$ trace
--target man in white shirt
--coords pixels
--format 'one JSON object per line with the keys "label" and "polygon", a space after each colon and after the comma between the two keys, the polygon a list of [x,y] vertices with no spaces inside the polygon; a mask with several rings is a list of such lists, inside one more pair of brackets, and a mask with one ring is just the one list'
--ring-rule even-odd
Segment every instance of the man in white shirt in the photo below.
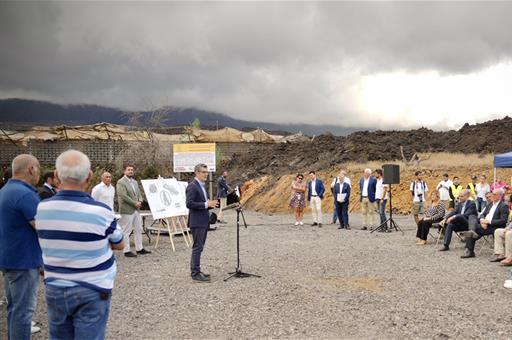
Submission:
{"label": "man in white shirt", "polygon": [[413,198],[413,204],[412,213],[414,216],[414,218],[417,225],[419,221],[419,214],[423,214],[424,210],[424,204],[426,197],[426,193],[428,190],[428,186],[423,180],[423,175],[421,171],[415,171],[416,180],[411,183],[410,188],[411,193]]}
{"label": "man in white shirt", "polygon": [[444,205],[446,210],[450,209],[449,208],[450,197],[449,192],[450,188],[453,183],[452,182],[449,178],[449,176],[446,172],[443,176],[443,180],[439,182],[439,183],[436,188],[439,191],[440,195],[440,200]]}
{"label": "man in white shirt", "polygon": [[310,205],[312,212],[312,216],[313,222],[312,226],[322,227],[322,212],[321,207],[325,189],[323,182],[317,177],[315,171],[309,171],[310,180],[308,184],[308,201]]}
{"label": "man in white shirt", "polygon": [[466,239],[466,249],[465,254],[460,258],[470,258],[475,257],[474,248],[477,240],[486,235],[494,234],[495,230],[499,228],[505,228],[508,219],[509,211],[508,205],[500,200],[503,193],[503,189],[495,189],[492,194],[492,204],[488,204],[482,213],[481,213],[477,219],[475,216],[470,217],[468,223],[469,227],[469,231],[463,233]]}
{"label": "man in white shirt", "polygon": [[484,209],[484,207],[486,199],[486,194],[491,191],[490,189],[490,185],[488,184],[486,180],[487,180],[485,175],[480,176],[480,182],[476,184],[476,188],[475,189],[476,193],[476,197],[477,211],[480,212]]}
{"label": "man in white shirt", "polygon": [[[375,194],[377,206],[380,218],[380,225],[384,224],[387,219],[385,211],[386,206],[388,198],[389,185],[383,183],[383,173],[382,169],[377,169],[375,170],[377,182],[376,189],[376,194]],[[388,228],[387,222],[384,228],[379,229],[379,231],[386,232]]]}
{"label": "man in white shirt", "polygon": [[94,187],[91,194],[92,198],[109,206],[113,211],[114,205],[115,189],[113,185],[111,185],[112,175],[108,172],[104,172],[101,177],[101,182]]}

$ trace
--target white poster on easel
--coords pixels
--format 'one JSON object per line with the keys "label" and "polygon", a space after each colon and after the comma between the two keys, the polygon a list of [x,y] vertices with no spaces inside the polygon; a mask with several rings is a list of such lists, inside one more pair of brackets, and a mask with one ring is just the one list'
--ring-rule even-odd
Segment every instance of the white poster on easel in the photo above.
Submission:
{"label": "white poster on easel", "polygon": [[163,219],[172,217],[188,215],[188,210],[186,207],[186,182],[180,182],[173,178],[161,178],[159,179],[150,179],[141,181],[150,209],[154,219]]}

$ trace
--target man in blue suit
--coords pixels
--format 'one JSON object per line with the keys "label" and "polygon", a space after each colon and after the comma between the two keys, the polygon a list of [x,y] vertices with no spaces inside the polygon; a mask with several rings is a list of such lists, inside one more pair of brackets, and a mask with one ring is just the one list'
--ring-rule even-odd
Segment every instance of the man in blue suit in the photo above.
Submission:
{"label": "man in blue suit", "polygon": [[370,169],[365,169],[364,172],[363,177],[361,177],[359,182],[360,192],[360,197],[361,207],[363,218],[363,225],[362,230],[373,229],[374,217],[376,209],[375,201],[377,201],[375,197],[377,181],[375,177],[371,176],[372,170]]}
{"label": "man in blue suit", "polygon": [[214,209],[217,205],[217,200],[209,200],[208,194],[206,190],[205,185],[208,175],[208,169],[206,164],[197,164],[194,169],[195,175],[195,179],[188,184],[186,191],[186,205],[189,211],[188,225],[192,234],[193,239],[193,243],[191,261],[191,277],[196,282],[210,282],[210,275],[201,272],[200,263],[201,255],[206,241],[207,233],[209,226],[209,209]]}
{"label": "man in blue suit", "polygon": [[346,171],[341,170],[338,177],[339,181],[333,186],[333,194],[335,202],[335,208],[339,219],[340,225],[337,229],[350,229],[349,224],[348,210],[350,197],[351,188],[349,184],[345,181]]}
{"label": "man in blue suit", "polygon": [[477,216],[476,204],[473,200],[469,200],[470,194],[470,189],[465,189],[460,192],[459,197],[459,202],[454,210],[448,213],[445,218],[445,223],[446,227],[444,239],[444,246],[439,251],[448,251],[452,236],[452,232],[468,231],[468,221],[471,216]]}
{"label": "man in blue suit", "polygon": [[312,226],[322,227],[322,212],[321,207],[324,193],[325,189],[324,185],[322,181],[316,177],[316,173],[313,170],[309,172],[310,180],[308,183],[308,201],[312,210],[312,214],[313,222]]}

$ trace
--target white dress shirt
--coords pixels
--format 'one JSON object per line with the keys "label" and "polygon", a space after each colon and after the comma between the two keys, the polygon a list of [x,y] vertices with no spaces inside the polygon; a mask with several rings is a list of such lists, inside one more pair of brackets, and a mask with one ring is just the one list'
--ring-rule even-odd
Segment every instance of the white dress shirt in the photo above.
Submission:
{"label": "white dress shirt", "polygon": [[363,186],[362,195],[363,197],[367,197],[368,196],[368,192],[369,180],[371,178],[366,178],[368,179],[364,179]]}
{"label": "white dress shirt", "polygon": [[101,182],[95,186],[92,190],[91,194],[92,198],[107,205],[113,210],[114,205],[115,189],[113,185],[105,185],[105,183]]}
{"label": "white dress shirt", "polygon": [[492,222],[492,219],[496,210],[498,205],[499,205],[499,201],[494,203],[493,204],[489,212],[485,217],[485,220]]}
{"label": "white dress shirt", "polygon": [[447,181],[441,180],[443,181],[440,181],[437,187],[439,191],[440,195],[440,200],[445,201],[446,201],[450,200],[449,191],[450,186],[452,185],[452,181],[450,180],[445,180]]}
{"label": "white dress shirt", "polygon": [[312,180],[311,181],[311,195],[313,196],[317,196],[316,187],[316,179]]}

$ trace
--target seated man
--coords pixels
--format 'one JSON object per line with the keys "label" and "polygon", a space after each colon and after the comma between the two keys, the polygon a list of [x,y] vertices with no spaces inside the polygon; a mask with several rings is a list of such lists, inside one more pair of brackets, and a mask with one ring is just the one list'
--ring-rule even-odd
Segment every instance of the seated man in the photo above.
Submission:
{"label": "seated man", "polygon": [[466,249],[465,254],[460,258],[470,258],[475,257],[474,248],[476,241],[483,236],[493,234],[496,229],[505,227],[507,222],[509,211],[508,205],[500,200],[503,193],[503,189],[494,189],[492,197],[492,204],[488,204],[480,216],[480,220],[475,216],[470,216],[468,221],[469,231],[462,233],[466,238]]}
{"label": "seated man", "polygon": [[470,194],[470,189],[465,189],[460,192],[459,197],[459,202],[454,210],[448,213],[445,219],[445,223],[446,227],[444,239],[444,246],[439,251],[448,251],[452,236],[452,232],[467,231],[468,229],[468,220],[470,216],[476,216],[477,214],[476,206],[475,201],[469,200]]}
{"label": "seated man", "polygon": [[491,262],[500,262],[506,266],[512,266],[512,222],[505,228],[500,228],[495,230],[494,235],[494,259],[491,260]]}

